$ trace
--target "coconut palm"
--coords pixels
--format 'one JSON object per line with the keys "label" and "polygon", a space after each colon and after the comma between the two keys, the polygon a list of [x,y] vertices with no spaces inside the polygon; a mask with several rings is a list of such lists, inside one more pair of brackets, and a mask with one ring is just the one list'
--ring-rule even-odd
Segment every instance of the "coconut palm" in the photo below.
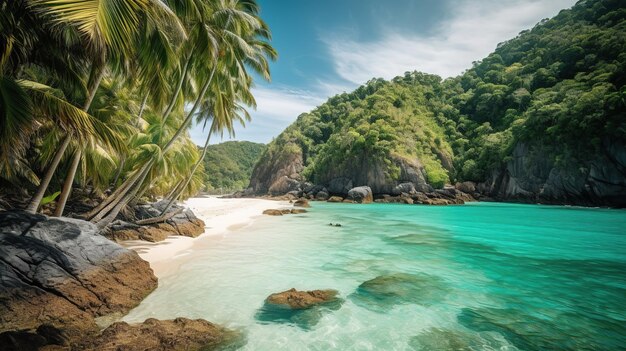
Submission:
{"label": "coconut palm", "polygon": [[[232,79],[250,80],[246,67],[250,67],[259,72],[264,78],[269,78],[269,69],[267,58],[275,58],[276,53],[265,40],[270,38],[269,31],[266,24],[258,18],[258,9],[253,1],[245,1],[229,0],[213,3],[218,6],[208,10],[209,15],[206,19],[205,25],[193,27],[201,34],[197,36],[199,43],[210,43],[206,46],[210,60],[191,60],[194,64],[193,70],[197,79],[201,84],[192,107],[188,112],[185,119],[175,133],[162,148],[162,153],[167,153],[184,134],[203,102],[213,79],[218,66],[222,65],[233,74]],[[138,193],[154,162],[150,162],[142,168],[138,177],[134,177],[124,184],[124,191],[114,193],[115,197],[108,202],[117,204],[112,207],[108,205],[100,210],[92,219],[101,226],[106,226],[116,217],[118,212]],[[108,215],[103,212],[109,210]]]}
{"label": "coconut palm", "polygon": [[[83,105],[83,110],[87,112],[103,77],[106,73],[107,63],[111,63],[113,69],[121,70],[125,68],[125,61],[136,56],[136,50],[135,46],[141,33],[139,29],[149,27],[151,31],[160,33],[158,29],[159,25],[179,24],[172,11],[160,1],[130,0],[122,2],[111,0],[35,0],[34,4],[39,10],[52,17],[55,22],[76,27],[87,45],[91,50],[91,73],[89,78],[90,82],[87,97]],[[65,181],[55,214],[61,215],[72,187],[74,178],[81,156],[82,150],[76,151]],[[63,154],[69,143],[64,141],[59,148],[58,153]],[[37,195],[28,208],[36,207]],[[45,186],[41,186],[37,194],[44,194]],[[160,55],[152,55],[152,61],[158,61]],[[47,171],[54,174],[56,167]],[[65,139],[71,139],[72,135],[68,134]],[[145,58],[146,55],[138,55]]]}

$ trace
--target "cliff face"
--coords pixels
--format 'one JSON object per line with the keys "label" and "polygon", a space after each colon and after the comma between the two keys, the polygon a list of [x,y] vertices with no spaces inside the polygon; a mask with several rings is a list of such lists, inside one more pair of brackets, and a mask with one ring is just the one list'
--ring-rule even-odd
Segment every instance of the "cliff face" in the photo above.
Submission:
{"label": "cliff face", "polygon": [[478,185],[478,190],[482,193],[498,199],[557,204],[577,204],[591,206],[603,206],[626,207],[626,147],[623,142],[606,139],[603,143],[602,152],[586,162],[583,166],[558,166],[546,156],[541,147],[536,145],[519,144],[515,147],[512,160],[506,162],[500,170],[495,170],[487,181]]}
{"label": "cliff face", "polygon": [[620,1],[615,0],[579,1],[574,7],[502,44],[490,55],[459,77],[446,79],[418,72],[408,72],[389,81],[374,79],[352,92],[335,96],[311,112],[303,114],[271,143],[255,167],[247,194],[282,194],[310,190],[315,185],[326,195],[345,195],[351,187],[369,186],[377,197],[408,189],[426,193],[458,182],[482,196],[503,200],[599,206],[625,207],[626,100],[623,95],[626,89],[626,14]]}
{"label": "cliff face", "polygon": [[278,153],[266,152],[262,155],[262,162],[257,163],[253,170],[248,191],[248,193],[261,194],[281,195],[296,190],[302,190],[302,184],[303,178],[300,174],[304,168],[303,165],[303,157],[302,152],[296,145],[292,144],[287,148]]}

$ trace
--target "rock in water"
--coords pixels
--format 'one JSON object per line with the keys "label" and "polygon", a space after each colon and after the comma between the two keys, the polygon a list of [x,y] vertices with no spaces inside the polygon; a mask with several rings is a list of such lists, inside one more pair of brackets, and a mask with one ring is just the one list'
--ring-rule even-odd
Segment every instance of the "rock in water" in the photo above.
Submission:
{"label": "rock in water", "polygon": [[100,235],[95,225],[81,220],[65,218],[54,218],[18,211],[0,212],[0,333],[11,331],[32,331],[45,324],[63,331],[71,338],[87,335],[98,330],[93,317],[119,312],[124,313],[134,307],[157,286],[157,280],[148,263],[144,261],[133,251],[124,248]]}
{"label": "rock in water", "polygon": [[421,273],[412,274],[402,273],[394,273],[396,274],[381,275],[376,277],[361,284],[354,293],[350,295],[351,300],[358,305],[376,312],[385,312],[396,305],[405,304],[416,304],[426,306],[434,304],[442,300],[448,291],[447,285],[441,278]]}
{"label": "rock in water", "polygon": [[351,200],[358,203],[373,203],[373,194],[371,188],[368,186],[359,186],[361,187],[356,187],[349,190],[347,199]]}
{"label": "rock in water", "polygon": [[281,323],[285,323],[294,324],[304,329],[309,329],[318,323],[324,313],[339,309],[343,303],[343,299],[339,299],[337,290],[325,290],[299,291],[293,289],[270,295],[265,301],[264,306],[256,313],[256,319],[262,322]]}
{"label": "rock in water", "polygon": [[336,203],[343,202],[343,198],[338,196],[332,196],[326,201],[329,202],[334,202]]}
{"label": "rock in water", "polygon": [[277,209],[266,209],[268,210],[264,210],[263,213],[264,215],[277,216],[282,216],[283,214],[281,210]]}
{"label": "rock in water", "polygon": [[282,305],[287,306],[292,309],[305,309],[320,304],[335,300],[338,293],[336,290],[322,290],[302,291],[298,291],[294,288],[283,292],[272,294],[266,299],[266,303],[277,305]]}
{"label": "rock in water", "polygon": [[137,351],[151,350],[156,351],[185,350],[189,351],[212,350],[227,346],[233,347],[243,340],[240,334],[211,323],[203,319],[192,320],[185,318],[177,318],[173,320],[158,320],[150,318],[140,324],[130,325],[124,322],[115,323],[107,328],[96,338],[81,343],[76,349],[81,351],[112,350]]}
{"label": "rock in water", "polygon": [[308,200],[307,200],[303,198],[296,200],[293,205],[296,207],[303,207],[307,208],[310,207]]}

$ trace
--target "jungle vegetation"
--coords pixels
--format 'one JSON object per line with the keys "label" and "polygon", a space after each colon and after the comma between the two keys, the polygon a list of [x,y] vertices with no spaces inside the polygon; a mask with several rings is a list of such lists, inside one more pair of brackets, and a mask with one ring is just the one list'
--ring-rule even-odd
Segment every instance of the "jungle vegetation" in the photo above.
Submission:
{"label": "jungle vegetation", "polygon": [[386,164],[386,176],[393,180],[399,176],[398,168],[391,160],[397,157],[418,158],[424,166],[430,184],[437,187],[457,181],[484,181],[491,171],[510,158],[515,145],[521,142],[539,145],[555,163],[577,167],[594,158],[604,137],[626,141],[626,8],[621,0],[601,0],[597,1],[580,1],[571,9],[561,11],[555,18],[544,20],[510,40],[499,44],[493,53],[459,76],[442,80],[439,76],[418,72],[408,72],[391,80],[373,79],[354,91],[335,96],[309,113],[304,113],[269,145],[260,162],[276,159],[289,153],[302,153],[305,167],[303,174],[310,182],[321,183],[327,181],[332,171],[350,165],[356,159],[366,157]]}
{"label": "jungle vegetation", "polygon": [[43,203],[55,202],[54,215],[62,215],[73,188],[88,188],[102,200],[93,210],[81,215],[102,227],[114,220],[120,211],[145,196],[164,196],[172,202],[202,189],[205,177],[203,168],[204,148],[198,149],[189,137],[187,130],[194,121],[206,126],[207,145],[211,134],[232,132],[234,124],[249,120],[248,108],[255,108],[255,101],[250,91],[253,84],[252,74],[270,80],[268,62],[278,55],[269,43],[271,37],[269,28],[259,16],[259,8],[254,0],[0,0],[0,180],[3,192],[20,191],[30,200],[22,206],[35,213]]}

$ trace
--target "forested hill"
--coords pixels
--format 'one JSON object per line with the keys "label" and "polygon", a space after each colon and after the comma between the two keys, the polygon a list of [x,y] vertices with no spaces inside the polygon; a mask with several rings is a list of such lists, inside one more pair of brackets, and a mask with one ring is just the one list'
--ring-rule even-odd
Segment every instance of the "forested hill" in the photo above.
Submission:
{"label": "forested hill", "polygon": [[325,186],[330,193],[343,193],[348,185],[369,185],[376,194],[389,193],[398,183],[411,182],[422,192],[463,181],[474,181],[480,194],[505,199],[545,202],[626,206],[626,64],[626,8],[621,0],[579,1],[572,9],[562,11],[553,19],[545,20],[513,39],[499,45],[494,52],[460,76],[443,80],[437,76],[416,72],[408,72],[389,81],[374,79],[352,92],[335,96],[311,112],[303,114],[268,146],[252,175],[249,192],[278,194],[305,188],[308,182]]}
{"label": "forested hill", "polygon": [[219,144],[213,145],[209,145],[204,159],[205,179],[205,184],[209,192],[224,193],[241,190],[246,188],[254,166],[267,145],[245,141],[230,141]]}

